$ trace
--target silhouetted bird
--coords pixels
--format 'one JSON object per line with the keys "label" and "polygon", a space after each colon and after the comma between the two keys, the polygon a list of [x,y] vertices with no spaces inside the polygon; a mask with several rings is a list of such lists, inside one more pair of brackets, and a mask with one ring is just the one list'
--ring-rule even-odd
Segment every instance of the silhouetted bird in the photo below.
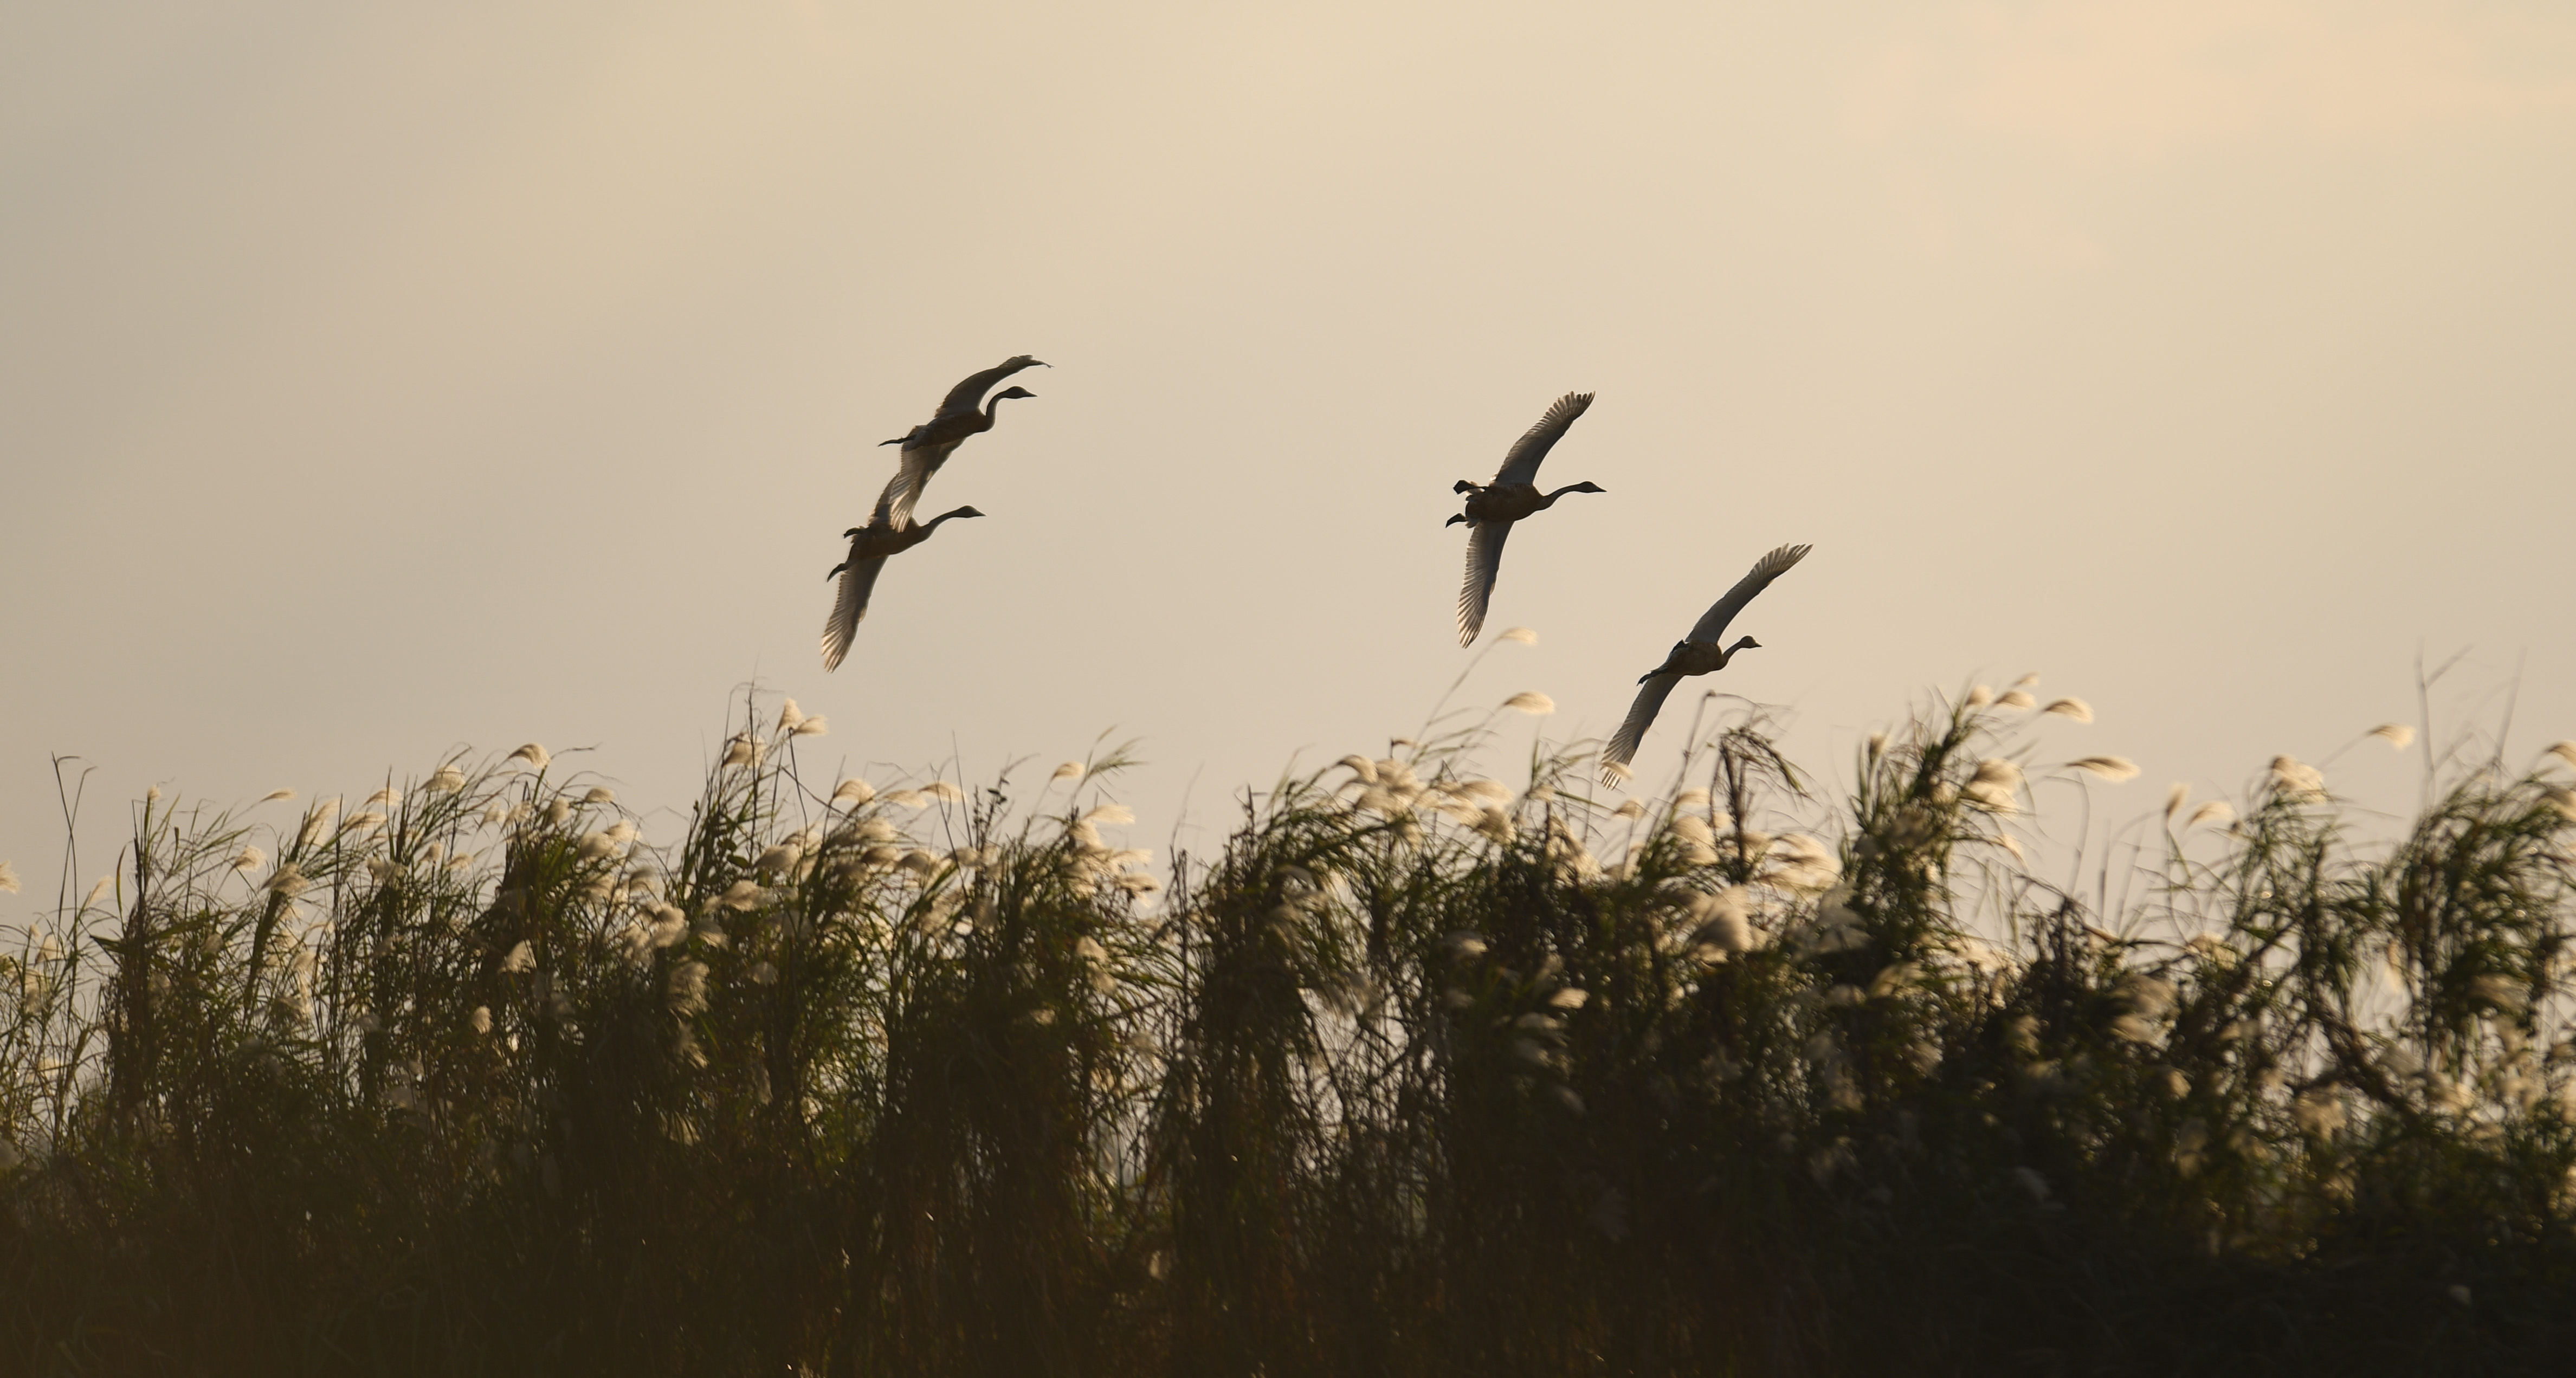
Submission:
{"label": "silhouetted bird", "polygon": [[992,429],[1000,400],[1035,397],[1033,393],[1014,385],[985,402],[984,393],[999,382],[1027,368],[1046,364],[1024,354],[964,379],[949,391],[932,420],[885,444],[901,446],[899,471],[880,498],[879,508],[891,512],[894,527],[906,525],[927,483],[966,438]]}
{"label": "silhouetted bird", "polygon": [[918,525],[899,525],[888,520],[888,507],[882,501],[866,527],[848,529],[844,535],[851,543],[847,559],[827,573],[827,578],[839,576],[839,589],[821,636],[821,649],[826,672],[836,669],[852,644],[858,624],[866,612],[874,585],[887,559],[926,541],[939,525],[953,518],[973,518],[985,515],[972,506],[962,506]]}
{"label": "silhouetted bird", "polygon": [[1594,395],[1569,393],[1557,400],[1511,448],[1491,484],[1481,485],[1461,479],[1452,491],[1468,495],[1464,511],[1445,524],[1472,523],[1465,575],[1457,607],[1461,646],[1472,644],[1482,627],[1498,573],[1503,546],[1513,523],[1547,507],[1569,492],[1601,493],[1607,491],[1588,481],[1542,493],[1533,484],[1540,464],[1573,422],[1587,410]]}
{"label": "silhouetted bird", "polygon": [[1744,636],[1730,649],[1719,642],[1732,618],[1777,577],[1800,561],[1811,550],[1809,544],[1785,545],[1767,554],[1699,619],[1687,638],[1674,644],[1662,665],[1640,677],[1641,690],[1604,754],[1603,784],[1617,784],[1617,772],[1609,767],[1626,765],[1632,758],[1672,688],[1683,678],[1719,671],[1740,651],[1761,646],[1752,636]]}

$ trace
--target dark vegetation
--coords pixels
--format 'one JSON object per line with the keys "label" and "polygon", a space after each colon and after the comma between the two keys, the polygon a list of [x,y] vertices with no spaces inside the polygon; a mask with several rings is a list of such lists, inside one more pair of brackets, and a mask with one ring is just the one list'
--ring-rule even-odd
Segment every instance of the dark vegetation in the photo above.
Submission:
{"label": "dark vegetation", "polygon": [[[794,717],[736,738],[674,848],[648,848],[615,803],[530,750],[490,769],[455,763],[398,794],[265,827],[148,801],[107,893],[62,906],[0,973],[0,1371],[36,1374],[2122,1374],[2567,1372],[2576,1325],[2568,1001],[2572,812],[2559,761],[2462,763],[2393,842],[2361,846],[2315,778],[2286,762],[2227,819],[2145,818],[2089,899],[2033,879],[2000,839],[2027,823],[2026,720],[1980,694],[1866,750],[1848,800],[1819,798],[1747,717],[1709,736],[1644,815],[1614,813],[1561,757],[1511,788],[1468,776],[1473,735],[1396,748],[1254,796],[1221,855],[1178,859],[1162,883],[1099,837],[1114,759],[1077,778],[911,794],[802,779]],[[2079,772],[2031,765],[2032,779],[2073,796]]]}

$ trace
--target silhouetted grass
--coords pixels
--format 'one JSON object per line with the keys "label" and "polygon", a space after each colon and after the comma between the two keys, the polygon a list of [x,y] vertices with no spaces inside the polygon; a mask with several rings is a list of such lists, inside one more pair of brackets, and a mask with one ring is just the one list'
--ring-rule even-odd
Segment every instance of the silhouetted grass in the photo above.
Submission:
{"label": "silhouetted grass", "polygon": [[1106,759],[1075,779],[907,794],[804,780],[794,710],[733,739],[676,844],[654,850],[615,803],[531,749],[488,768],[456,760],[406,790],[270,826],[147,800],[114,886],[36,930],[0,972],[0,1367],[25,1373],[1244,1374],[2508,1373],[2564,1371],[2571,1289],[2570,866],[2576,799],[2541,766],[2466,769],[2393,846],[2349,844],[2337,805],[2291,762],[2251,794],[2232,828],[2167,818],[2114,912],[2031,878],[2005,840],[2028,801],[2011,708],[1977,698],[1866,748],[1850,799],[1822,799],[1748,717],[1701,738],[1676,785],[1639,814],[1591,797],[1575,757],[1540,758],[1510,787],[1470,777],[1478,731],[1335,766],[1252,797],[1218,856],[1175,860],[1163,883],[1099,836]]}

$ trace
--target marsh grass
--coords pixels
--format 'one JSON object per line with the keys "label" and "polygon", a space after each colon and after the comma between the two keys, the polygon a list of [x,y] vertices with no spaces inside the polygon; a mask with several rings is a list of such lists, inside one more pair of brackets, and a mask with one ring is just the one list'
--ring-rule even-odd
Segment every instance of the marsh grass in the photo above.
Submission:
{"label": "marsh grass", "polygon": [[58,907],[0,965],[0,1362],[23,1373],[1318,1374],[2543,1372],[2561,1365],[2571,1326],[2570,795],[2545,766],[2472,765],[2392,845],[2358,845],[2313,777],[2276,770],[2226,828],[2144,820],[2122,894],[2077,895],[2022,868],[2031,788],[2104,789],[2037,764],[2022,695],[1970,695],[1865,748],[1839,801],[1779,756],[1758,713],[1695,728],[1681,772],[1640,812],[1592,795],[1582,758],[1538,751],[1511,785],[1475,777],[1490,719],[1251,794],[1221,851],[1167,868],[1113,845],[1115,754],[1033,785],[827,784],[799,772],[808,723],[746,715],[675,843],[653,848],[613,800],[533,747],[493,766],[458,760],[357,807],[317,802],[279,823],[149,799],[105,893]]}

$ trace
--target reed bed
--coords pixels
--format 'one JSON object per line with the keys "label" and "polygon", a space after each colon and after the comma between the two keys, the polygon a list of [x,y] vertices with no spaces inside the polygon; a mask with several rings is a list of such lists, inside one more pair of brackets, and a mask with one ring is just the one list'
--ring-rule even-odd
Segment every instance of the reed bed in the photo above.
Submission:
{"label": "reed bed", "polygon": [[455,759],[357,805],[272,801],[239,813],[145,800],[115,878],[24,934],[0,973],[0,1367],[32,1374],[2154,1374],[2563,1372],[2570,1341],[2576,1113],[2568,983],[2574,745],[2526,765],[2469,761],[2393,842],[2357,842],[2322,777],[2286,758],[2235,804],[2145,818],[2088,900],[2024,869],[2033,781],[2105,790],[2127,762],[2035,763],[2034,700],[2018,691],[1942,703],[1862,751],[1845,798],[1824,798],[1749,711],[1693,734],[1679,773],[1629,807],[1589,787],[1582,756],[1536,753],[1509,784],[1478,776],[1484,721],[1254,791],[1218,854],[1168,863],[1118,847],[1117,756],[981,786],[807,779],[819,721],[748,708],[677,841],[656,847],[612,796],[531,745],[496,763]]}

